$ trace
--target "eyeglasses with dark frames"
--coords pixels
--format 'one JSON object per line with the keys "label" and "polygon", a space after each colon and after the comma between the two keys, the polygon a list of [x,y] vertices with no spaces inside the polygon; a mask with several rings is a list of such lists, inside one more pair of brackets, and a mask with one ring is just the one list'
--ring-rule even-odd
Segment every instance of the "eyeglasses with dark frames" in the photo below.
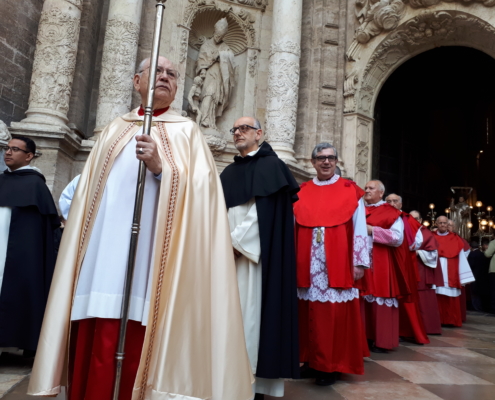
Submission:
{"label": "eyeglasses with dark frames", "polygon": [[326,156],[319,156],[315,157],[316,160],[320,162],[324,162],[327,158],[330,162],[338,160],[336,159],[338,158],[334,155],[330,155]]}
{"label": "eyeglasses with dark frames", "polygon": [[250,129],[258,130],[258,128],[248,125],[244,124],[237,127],[234,127],[230,129],[230,132],[233,136],[238,129],[241,133],[245,133]]}
{"label": "eyeglasses with dark frames", "polygon": [[14,153],[21,151],[27,154],[32,152],[28,151],[27,151],[14,146],[12,147],[5,145],[3,146],[0,147],[0,148],[6,152],[10,151]]}

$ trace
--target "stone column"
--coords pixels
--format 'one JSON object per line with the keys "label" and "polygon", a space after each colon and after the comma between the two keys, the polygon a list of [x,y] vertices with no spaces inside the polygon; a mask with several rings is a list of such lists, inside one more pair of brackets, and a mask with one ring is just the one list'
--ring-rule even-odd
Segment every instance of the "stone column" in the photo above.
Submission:
{"label": "stone column", "polygon": [[275,0],[273,12],[272,37],[269,62],[269,69],[267,95],[267,109],[266,132],[267,140],[280,157],[285,161],[296,163],[293,147],[295,139],[299,84],[301,27],[302,19],[302,0]]}
{"label": "stone column", "polygon": [[110,0],[109,12],[106,27],[102,59],[96,120],[96,126],[92,140],[96,140],[102,129],[115,118],[130,111],[133,87],[132,79],[135,73],[142,7],[143,0]]}
{"label": "stone column", "polygon": [[13,127],[20,128],[49,130],[53,132],[69,132],[67,115],[71,93],[76,61],[82,5],[82,0],[45,0],[42,11],[39,26],[31,80],[29,106],[26,112],[27,117],[19,123],[12,123]]}

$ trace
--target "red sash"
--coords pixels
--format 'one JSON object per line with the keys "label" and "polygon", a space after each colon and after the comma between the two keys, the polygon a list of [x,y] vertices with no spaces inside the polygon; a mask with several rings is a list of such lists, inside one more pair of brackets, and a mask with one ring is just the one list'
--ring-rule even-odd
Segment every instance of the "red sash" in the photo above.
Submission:
{"label": "red sash", "polygon": [[459,253],[464,250],[465,245],[463,239],[458,236],[457,234],[452,232],[445,236],[439,235],[436,231],[433,234],[439,245],[438,256],[447,258],[448,272],[448,283],[449,287],[461,289],[462,288],[459,276]]}
{"label": "red sash", "polygon": [[[418,231],[422,225],[407,213],[403,212],[401,214],[403,220],[405,237],[407,241],[409,248],[415,243],[416,236]],[[416,251],[410,251],[410,255],[412,262],[411,266],[413,275],[410,277],[414,280],[410,282],[410,285],[415,287],[417,284],[415,283],[420,281],[420,278],[416,258],[417,260]]]}
{"label": "red sash", "polygon": [[325,227],[325,244],[326,263],[328,275],[328,283],[330,288],[347,289],[354,287],[353,261],[353,228],[352,217],[364,192],[352,182],[341,178],[333,184],[318,187],[311,181],[302,184],[299,194],[299,201],[295,203],[294,208],[296,223],[297,287],[310,287],[310,270],[313,227]]}

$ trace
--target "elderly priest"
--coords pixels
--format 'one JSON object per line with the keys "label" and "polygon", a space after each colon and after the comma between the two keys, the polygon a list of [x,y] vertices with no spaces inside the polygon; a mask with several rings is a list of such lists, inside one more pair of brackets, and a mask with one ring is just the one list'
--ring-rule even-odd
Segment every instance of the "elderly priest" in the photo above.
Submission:
{"label": "elderly priest", "polygon": [[[114,355],[117,347],[124,279],[130,237],[139,159],[144,160],[147,168],[141,226],[132,291],[120,399],[173,399],[249,400],[252,396],[252,375],[245,346],[241,312],[225,202],[214,159],[196,123],[169,110],[177,90],[178,73],[170,61],[160,56],[156,83],[153,125],[150,136],[143,135],[143,109],[139,108],[117,118],[105,128],[88,159],[75,192],[60,249],[29,390],[30,395],[55,395],[69,378],[69,399],[109,400],[111,396],[115,369]],[[134,85],[145,104],[149,76],[149,60],[143,60],[134,78]]]}

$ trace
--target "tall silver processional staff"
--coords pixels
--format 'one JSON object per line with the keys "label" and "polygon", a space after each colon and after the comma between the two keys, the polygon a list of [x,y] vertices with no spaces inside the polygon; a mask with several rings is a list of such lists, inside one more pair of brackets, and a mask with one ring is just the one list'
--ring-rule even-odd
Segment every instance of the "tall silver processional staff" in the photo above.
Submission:
{"label": "tall silver processional staff", "polygon": [[[143,199],[144,193],[146,170],[146,166],[144,161],[140,161],[136,192],[130,243],[124,287],[124,294],[122,302],[121,317],[121,321],[117,351],[115,356],[116,362],[116,369],[113,396],[113,400],[118,400],[122,373],[127,325],[129,317],[129,309],[132,285],[140,226]],[[154,97],[161,35],[164,10],[166,0],[156,0],[156,14],[150,62],[149,79],[146,104],[144,107],[145,112],[144,117],[143,134],[150,135],[151,129]]]}

